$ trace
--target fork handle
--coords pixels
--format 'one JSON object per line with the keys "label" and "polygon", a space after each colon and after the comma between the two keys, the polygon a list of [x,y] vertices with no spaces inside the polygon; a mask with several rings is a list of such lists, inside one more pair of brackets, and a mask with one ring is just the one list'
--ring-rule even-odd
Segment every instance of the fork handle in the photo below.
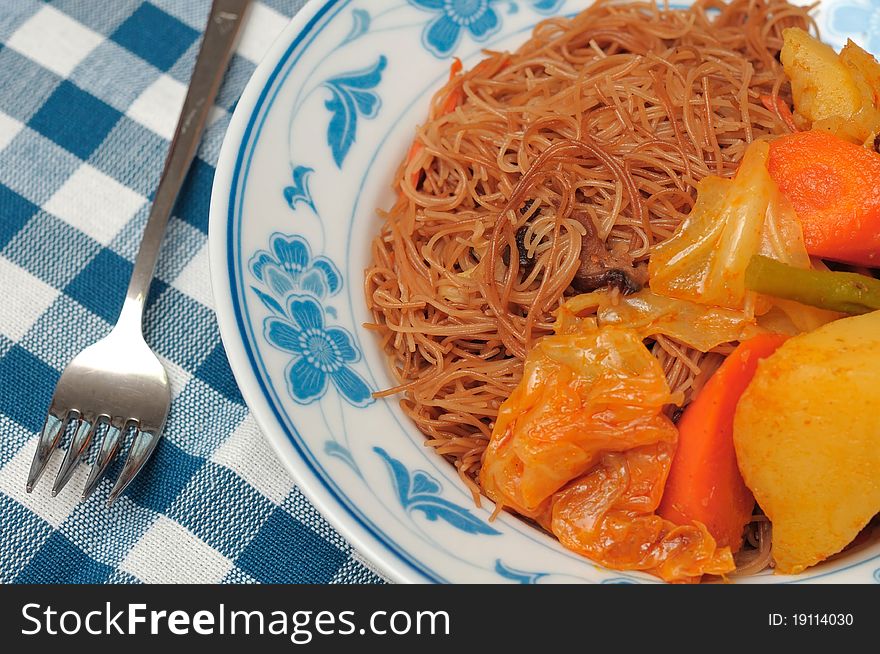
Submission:
{"label": "fork handle", "polygon": [[145,300],[152,280],[165,231],[187,173],[195,156],[200,139],[232,54],[233,44],[241,26],[244,14],[251,0],[214,0],[176,131],[155,196],[135,263],[119,322],[120,326],[134,327],[141,331]]}

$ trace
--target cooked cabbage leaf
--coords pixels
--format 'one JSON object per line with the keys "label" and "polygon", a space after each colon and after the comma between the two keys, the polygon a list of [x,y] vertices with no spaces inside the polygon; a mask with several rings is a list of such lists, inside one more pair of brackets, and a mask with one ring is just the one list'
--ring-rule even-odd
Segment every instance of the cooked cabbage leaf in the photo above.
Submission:
{"label": "cooked cabbage leaf", "polygon": [[756,298],[745,286],[745,271],[753,255],[761,254],[798,267],[808,268],[810,263],[804,244],[802,232],[793,209],[780,193],[767,170],[769,147],[765,141],[755,141],[748,147],[736,176],[731,180],[710,176],[697,183],[698,197],[692,212],[672,237],[653,250],[649,265],[650,288],[657,294],[698,303],[752,312]]}
{"label": "cooked cabbage leaf", "polygon": [[598,327],[611,326],[625,327],[636,331],[642,339],[658,334],[662,334],[703,352],[707,352],[720,345],[746,339],[764,330],[742,311],[717,307],[709,307],[690,301],[661,296],[648,289],[632,295],[614,298],[610,292],[603,290],[572,298],[557,313],[557,333],[567,333],[573,330],[578,315],[595,310],[595,320]]}

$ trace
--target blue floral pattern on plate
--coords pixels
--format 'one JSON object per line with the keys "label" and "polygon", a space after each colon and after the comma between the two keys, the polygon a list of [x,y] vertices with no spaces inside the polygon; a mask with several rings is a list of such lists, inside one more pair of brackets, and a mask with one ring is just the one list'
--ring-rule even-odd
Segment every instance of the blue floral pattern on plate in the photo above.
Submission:
{"label": "blue floral pattern on plate", "polygon": [[300,403],[308,404],[322,398],[327,391],[329,379],[344,398],[354,406],[362,407],[373,403],[371,392],[365,381],[348,365],[360,361],[360,353],[353,345],[351,334],[342,327],[326,327],[322,308],[313,297],[294,294],[288,297],[286,314],[282,317],[268,317],[264,323],[264,335],[268,342],[277,348],[295,355],[285,373],[288,389],[292,397]]}
{"label": "blue floral pattern on plate", "polygon": [[373,403],[372,391],[364,380],[350,365],[361,360],[361,353],[355,346],[351,334],[342,327],[326,325],[325,310],[320,301],[339,292],[342,282],[338,268],[325,256],[312,257],[308,243],[300,236],[275,233],[270,240],[271,252],[259,251],[251,258],[250,267],[253,276],[268,286],[270,293],[251,287],[265,305],[274,315],[265,318],[263,329],[264,337],[275,348],[294,355],[284,372],[289,394],[298,403],[309,404],[321,399],[326,394],[330,381],[345,400],[356,407],[364,407]]}
{"label": "blue floral pattern on plate", "polygon": [[297,204],[302,203],[307,205],[317,214],[317,209],[313,200],[309,185],[309,177],[315,170],[306,166],[295,166],[292,171],[292,185],[284,188],[284,196],[291,209],[296,209]]}
{"label": "blue floral pattern on plate", "polygon": [[546,14],[551,14],[557,11],[563,3],[563,0],[532,0],[531,4],[536,11]]}
{"label": "blue floral pattern on plate", "polygon": [[387,464],[400,503],[407,512],[420,511],[430,521],[442,520],[462,531],[473,534],[498,535],[501,533],[467,510],[441,497],[442,488],[437,480],[426,472],[419,470],[411,474],[400,461],[392,457],[381,447],[372,448]]}
{"label": "blue floral pattern on plate", "polygon": [[[468,32],[475,42],[483,42],[500,30],[502,26],[501,18],[493,5],[499,4],[500,0],[409,0],[410,4],[420,9],[436,13],[436,17],[431,20],[425,28],[422,37],[423,45],[437,57],[447,57],[456,50],[462,39],[463,34]],[[558,10],[564,0],[528,0],[530,5],[540,13],[549,14]],[[510,13],[514,13],[520,8],[516,0],[506,0]]]}
{"label": "blue floral pattern on plate", "polygon": [[381,99],[374,89],[381,83],[382,73],[387,65],[387,59],[383,54],[374,65],[360,70],[336,76],[326,81],[325,86],[331,90],[333,97],[324,104],[332,116],[328,129],[328,140],[337,166],[341,168],[349,151],[356,140],[358,117],[375,118],[381,106]]}
{"label": "blue floral pattern on plate", "polygon": [[424,10],[434,12],[438,15],[427,26],[423,34],[423,42],[426,48],[439,57],[446,57],[457,48],[464,32],[468,32],[475,41],[481,42],[487,39],[501,28],[501,21],[490,0],[409,0],[410,4]]}
{"label": "blue floral pattern on plate", "polygon": [[495,571],[502,577],[520,584],[529,585],[537,584],[543,578],[549,576],[547,573],[523,571],[504,564],[502,560],[498,559],[495,563]]}
{"label": "blue floral pattern on plate", "polygon": [[339,292],[342,286],[342,278],[336,265],[325,256],[312,257],[309,244],[301,236],[276,233],[270,239],[271,252],[260,250],[251,258],[249,266],[252,273],[259,281],[268,285],[276,299],[284,299],[290,293],[294,291],[314,296],[317,300],[322,300]]}
{"label": "blue floral pattern on plate", "polygon": [[352,11],[353,25],[349,33],[340,45],[340,47],[358,39],[369,31],[372,20],[368,11],[358,8]]}

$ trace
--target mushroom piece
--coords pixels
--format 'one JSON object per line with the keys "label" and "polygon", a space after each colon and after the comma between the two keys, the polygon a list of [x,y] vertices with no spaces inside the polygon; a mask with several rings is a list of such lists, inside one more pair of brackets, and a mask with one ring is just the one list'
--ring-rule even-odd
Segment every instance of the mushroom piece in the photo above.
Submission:
{"label": "mushroom piece", "polygon": [[[534,264],[534,257],[529,256],[525,241],[528,230],[528,225],[523,225],[517,231],[515,235],[515,239],[519,269],[524,276],[529,274]],[[534,199],[527,199],[520,211],[520,215],[525,215],[529,212],[535,201]],[[506,247],[502,254],[502,260],[505,266],[510,266],[510,251]]]}
{"label": "mushroom piece", "polygon": [[622,247],[608,247],[600,238],[591,218],[584,212],[576,212],[571,216],[585,227],[585,233],[582,240],[581,264],[572,282],[572,286],[579,292],[590,292],[603,288],[617,288],[625,295],[633,294],[641,290],[647,282],[647,268],[643,265],[635,265],[629,253]]}

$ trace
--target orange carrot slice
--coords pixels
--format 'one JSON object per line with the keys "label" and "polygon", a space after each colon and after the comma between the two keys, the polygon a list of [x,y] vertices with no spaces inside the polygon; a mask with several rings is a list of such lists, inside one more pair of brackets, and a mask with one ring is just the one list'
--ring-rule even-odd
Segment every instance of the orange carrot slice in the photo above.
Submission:
{"label": "orange carrot slice", "polygon": [[685,411],[678,425],[679,443],[657,514],[680,526],[701,522],[716,540],[719,547],[729,546],[734,553],[741,548],[744,528],[753,513],[755,501],[751,492],[745,485],[738,468],[733,440],[733,422],[737,403],[754,375],[759,360],[772,354],[788,337],[776,334],[761,334],[740,344],[710,379]]}
{"label": "orange carrot slice", "polygon": [[771,143],[768,165],[771,176],[793,206],[802,226],[807,250],[811,255],[869,267],[880,267],[880,154],[822,131],[807,131],[780,137]]}

